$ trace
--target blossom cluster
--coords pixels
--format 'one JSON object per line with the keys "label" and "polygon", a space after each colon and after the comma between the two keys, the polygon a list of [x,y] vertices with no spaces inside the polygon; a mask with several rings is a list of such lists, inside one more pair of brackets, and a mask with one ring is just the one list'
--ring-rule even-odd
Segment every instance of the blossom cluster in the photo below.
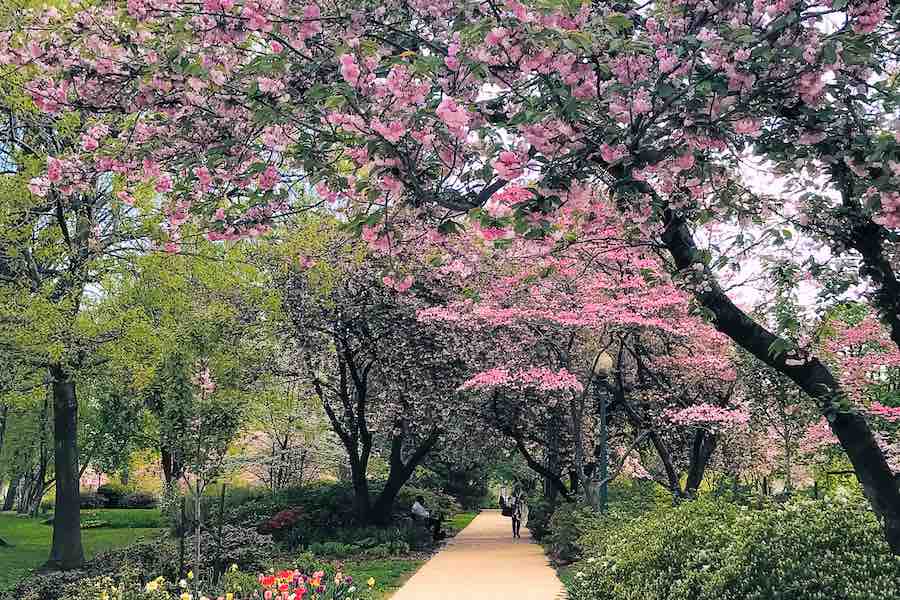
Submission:
{"label": "blossom cluster", "polygon": [[461,385],[459,390],[473,390],[500,387],[506,387],[514,389],[535,389],[543,391],[560,391],[567,390],[578,392],[583,391],[583,386],[579,381],[576,375],[565,369],[554,370],[543,367],[534,367],[519,370],[497,367],[476,374]]}

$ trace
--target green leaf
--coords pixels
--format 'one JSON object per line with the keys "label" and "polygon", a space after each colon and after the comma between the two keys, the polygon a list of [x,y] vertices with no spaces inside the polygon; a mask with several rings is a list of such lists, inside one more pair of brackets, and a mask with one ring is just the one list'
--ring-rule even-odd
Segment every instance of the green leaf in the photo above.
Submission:
{"label": "green leaf", "polygon": [[619,13],[613,13],[606,18],[607,25],[615,31],[624,31],[633,28],[633,22],[623,14]]}
{"label": "green leaf", "polygon": [[346,103],[346,99],[344,96],[336,95],[327,98],[324,104],[325,108],[331,109],[343,107]]}

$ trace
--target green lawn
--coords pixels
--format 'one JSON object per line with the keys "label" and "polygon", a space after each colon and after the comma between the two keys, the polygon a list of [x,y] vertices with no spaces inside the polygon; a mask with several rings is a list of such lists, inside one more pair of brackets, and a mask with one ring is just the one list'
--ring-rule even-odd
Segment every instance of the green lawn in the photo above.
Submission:
{"label": "green lawn", "polygon": [[447,528],[451,536],[454,535],[466,527],[479,514],[476,512],[464,512],[454,515],[450,520]]}
{"label": "green lawn", "polygon": [[[51,540],[52,528],[38,519],[23,518],[11,513],[0,513],[0,537],[8,543],[11,547],[0,547],[0,590],[6,589],[16,582],[26,571],[40,566],[47,559]],[[120,525],[130,521],[122,516],[109,517],[117,520],[121,524],[115,528],[86,529],[82,531],[83,543],[87,557],[91,557],[98,552],[134,542],[139,537],[144,537],[159,532],[157,527],[130,526]],[[143,518],[146,524],[147,515],[133,515],[134,519]],[[102,510],[85,512],[106,512]]]}
{"label": "green lawn", "polygon": [[87,509],[81,511],[82,522],[89,520],[98,520],[104,522],[103,528],[158,528],[163,526],[162,519],[159,509]]}
{"label": "green lawn", "polygon": [[391,558],[393,559],[359,560],[349,560],[344,563],[344,572],[353,576],[355,582],[361,586],[365,586],[367,580],[371,577],[375,579],[375,599],[380,600],[386,599],[398,589],[412,576],[425,561],[417,559],[409,559]]}

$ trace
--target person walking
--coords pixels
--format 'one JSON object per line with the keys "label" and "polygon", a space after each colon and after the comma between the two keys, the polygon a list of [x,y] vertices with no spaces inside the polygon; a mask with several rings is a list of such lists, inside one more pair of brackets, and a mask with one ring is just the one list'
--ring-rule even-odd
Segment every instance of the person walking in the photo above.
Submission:
{"label": "person walking", "polygon": [[510,514],[512,521],[512,530],[514,538],[521,538],[520,531],[522,523],[527,517],[527,505],[524,492],[517,486],[514,490],[512,495],[509,501],[511,510]]}

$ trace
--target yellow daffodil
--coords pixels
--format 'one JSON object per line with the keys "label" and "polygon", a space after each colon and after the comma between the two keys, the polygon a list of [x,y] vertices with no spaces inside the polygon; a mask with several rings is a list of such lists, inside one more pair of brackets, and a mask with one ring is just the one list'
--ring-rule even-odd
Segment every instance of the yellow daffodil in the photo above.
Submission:
{"label": "yellow daffodil", "polygon": [[187,574],[187,578],[188,580],[192,580],[194,576],[192,570],[189,570]]}
{"label": "yellow daffodil", "polygon": [[146,588],[145,588],[147,592],[151,592],[155,591],[159,588],[159,584],[158,580],[152,580],[146,584]]}
{"label": "yellow daffodil", "polygon": [[225,600],[234,600],[234,594],[230,592],[225,594]]}
{"label": "yellow daffodil", "polygon": [[367,583],[370,588],[375,586],[375,581],[374,577],[370,577],[367,582]]}
{"label": "yellow daffodil", "polygon": [[192,594],[188,593],[189,592],[185,592],[180,595],[180,600],[192,600]]}

